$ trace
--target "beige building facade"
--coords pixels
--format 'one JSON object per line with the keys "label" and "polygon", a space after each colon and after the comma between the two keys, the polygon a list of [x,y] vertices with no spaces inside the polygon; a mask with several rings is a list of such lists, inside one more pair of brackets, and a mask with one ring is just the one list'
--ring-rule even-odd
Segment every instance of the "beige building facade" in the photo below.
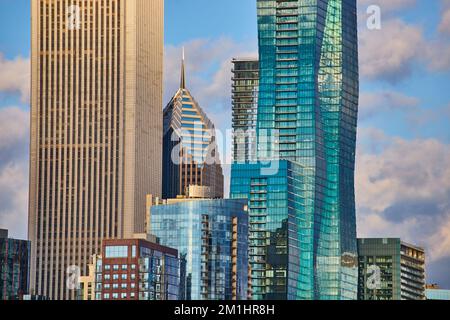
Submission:
{"label": "beige building facade", "polygon": [[146,194],[160,196],[162,191],[162,102],[164,1],[158,0],[32,0],[32,43],[31,134],[29,214],[29,238],[32,242],[31,289],[33,293],[55,299],[75,299],[76,293],[71,282],[73,271],[80,267],[81,275],[87,275],[89,259],[93,254],[100,252],[102,239],[129,238],[135,233],[145,232]]}

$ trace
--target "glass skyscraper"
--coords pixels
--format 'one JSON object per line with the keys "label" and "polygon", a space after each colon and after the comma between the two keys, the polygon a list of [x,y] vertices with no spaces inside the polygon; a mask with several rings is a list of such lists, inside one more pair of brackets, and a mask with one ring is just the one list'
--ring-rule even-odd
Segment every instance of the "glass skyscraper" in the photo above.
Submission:
{"label": "glass skyscraper", "polygon": [[[258,14],[260,76],[257,124],[258,149],[257,158],[263,162],[269,161],[271,168],[279,167],[279,173],[267,171],[262,164],[235,164],[232,169],[231,198],[250,198],[250,248],[262,254],[250,257],[253,277],[252,284],[255,299],[357,299],[356,226],[354,188],[355,150],[359,91],[356,0],[257,0]],[[258,184],[261,178],[267,192],[267,199],[262,198],[259,207],[252,206],[252,191]],[[287,234],[285,243],[270,251],[271,233]],[[274,257],[281,253],[287,255],[282,262]],[[280,198],[274,199],[273,188]]]}
{"label": "glass skyscraper", "polygon": [[232,92],[232,103],[233,107],[232,111],[233,139],[233,162],[239,162],[254,161],[256,158],[256,136],[257,114],[258,101],[259,81],[259,61],[256,59],[237,58],[232,60],[233,65]]}
{"label": "glass skyscraper", "polygon": [[164,110],[163,149],[163,199],[175,198],[180,195],[186,195],[186,191],[189,186],[205,186],[209,187],[214,198],[223,198],[224,179],[215,137],[215,127],[186,87],[184,55],[183,56],[180,87]]}
{"label": "glass skyscraper", "polygon": [[161,245],[167,246],[177,249],[181,257],[186,259],[186,300],[245,300],[248,296],[248,219],[246,208],[247,201],[237,200],[200,200],[178,199],[168,204],[151,207],[151,233],[157,236],[160,240]]}
{"label": "glass skyscraper", "polygon": [[30,254],[31,248],[31,242],[24,240],[19,240],[8,238],[8,231],[6,230],[0,229],[0,300],[19,300],[29,293]]}
{"label": "glass skyscraper", "polygon": [[358,300],[425,300],[425,254],[424,249],[418,247],[404,242],[397,238],[376,238],[372,239],[358,239],[359,280],[358,291]]}

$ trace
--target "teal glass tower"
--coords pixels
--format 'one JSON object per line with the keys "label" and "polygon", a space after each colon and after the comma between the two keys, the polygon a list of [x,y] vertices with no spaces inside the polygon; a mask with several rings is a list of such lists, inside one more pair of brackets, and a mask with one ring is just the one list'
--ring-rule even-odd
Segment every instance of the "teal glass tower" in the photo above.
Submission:
{"label": "teal glass tower", "polygon": [[[259,164],[235,164],[232,169],[231,198],[249,198],[251,264],[253,297],[257,299],[315,299],[328,300],[357,299],[357,254],[354,186],[355,152],[359,90],[356,0],[257,0],[258,16],[260,79],[257,124]],[[264,163],[272,169],[264,170]]]}

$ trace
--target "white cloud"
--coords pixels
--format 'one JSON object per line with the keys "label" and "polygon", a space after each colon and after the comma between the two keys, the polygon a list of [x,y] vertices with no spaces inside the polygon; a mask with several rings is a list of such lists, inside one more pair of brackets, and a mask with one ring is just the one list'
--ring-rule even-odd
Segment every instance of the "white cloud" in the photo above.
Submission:
{"label": "white cloud", "polygon": [[442,0],[442,14],[441,21],[439,26],[439,30],[442,34],[446,35],[445,34],[449,35],[450,33],[450,0]]}
{"label": "white cloud", "polygon": [[428,69],[433,72],[439,72],[446,71],[450,69],[450,43],[439,41],[433,41],[429,42],[422,52],[423,53],[423,57],[428,63]]}
{"label": "white cloud", "polygon": [[231,87],[231,61],[232,57],[249,56],[257,57],[256,43],[239,43],[227,38],[221,38],[217,39],[197,39],[186,42],[177,46],[170,45],[166,45],[165,60],[165,100],[166,104],[179,87],[180,79],[180,70],[182,47],[185,47],[186,57],[186,84],[188,88],[199,103],[206,112],[211,108],[221,109],[223,111],[231,110],[229,105],[230,101]]}
{"label": "white cloud", "polygon": [[429,238],[429,242],[433,244],[431,248],[430,255],[432,259],[439,259],[439,257],[450,257],[450,214],[448,214],[442,222],[437,228],[437,231]]}
{"label": "white cloud", "polygon": [[439,31],[443,33],[450,34],[450,8],[446,10],[445,10],[442,16],[442,19],[439,26]]}
{"label": "white cloud", "polygon": [[[450,146],[433,139],[425,140],[406,140],[395,137],[389,137],[375,130],[367,130],[362,135],[368,135],[372,140],[380,139],[380,143],[384,146],[384,150],[373,151],[369,148],[360,148],[357,157],[356,190],[359,236],[372,236],[401,237],[403,240],[424,246],[427,250],[429,258],[432,262],[450,256],[450,166]],[[372,141],[375,145],[378,141]]]}
{"label": "white cloud", "polygon": [[391,112],[396,110],[403,111],[412,111],[417,109],[419,102],[417,98],[404,95],[404,94],[392,91],[383,91],[379,92],[365,92],[361,93],[360,100],[360,106],[359,110],[360,114],[360,119],[363,120],[368,118],[376,114],[387,112]]}
{"label": "white cloud", "polygon": [[6,228],[10,230],[11,236],[19,238],[26,238],[27,233],[28,191],[28,165],[29,113],[18,108],[14,107],[0,108],[0,228]]}
{"label": "white cloud", "polygon": [[365,10],[368,6],[373,5],[378,5],[381,9],[383,13],[388,13],[402,9],[409,8],[413,7],[416,3],[416,0],[358,0],[358,5],[360,9]]}
{"label": "white cloud", "polygon": [[14,107],[8,107],[0,109],[0,150],[3,150],[9,147],[15,147],[19,143],[23,141],[28,138],[29,114],[21,109]]}
{"label": "white cloud", "polygon": [[362,76],[372,80],[376,80],[380,79],[395,82],[409,75],[412,70],[412,64],[418,57],[423,49],[423,43],[422,30],[418,27],[410,25],[398,19],[383,21],[382,30],[369,30],[364,28],[360,33],[360,67]]}
{"label": "white cloud", "polygon": [[22,102],[26,103],[29,101],[30,93],[30,60],[21,57],[17,57],[13,60],[7,60],[0,52],[0,91],[16,94],[20,94]]}
{"label": "white cloud", "polygon": [[[369,80],[382,80],[390,82],[397,82],[406,78],[416,69],[417,63],[425,66],[429,72],[445,72],[450,70],[450,41],[444,36],[450,34],[450,0],[442,0],[442,15],[437,34],[433,37],[425,38],[422,26],[407,23],[391,13],[414,7],[417,0],[359,0],[360,69],[362,76]],[[365,11],[369,5],[378,5],[381,9],[381,30],[369,30],[366,26],[367,15]]]}
{"label": "white cloud", "polygon": [[28,196],[28,169],[26,161],[20,161],[16,163],[9,163],[0,170],[0,197],[1,201],[0,212],[0,228],[8,229],[11,236],[17,238],[27,238],[27,228]]}

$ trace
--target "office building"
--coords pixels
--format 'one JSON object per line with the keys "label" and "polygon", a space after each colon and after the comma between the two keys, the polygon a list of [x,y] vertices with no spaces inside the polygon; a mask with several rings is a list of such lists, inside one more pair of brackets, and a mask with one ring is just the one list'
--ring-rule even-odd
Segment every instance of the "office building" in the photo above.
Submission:
{"label": "office building", "polygon": [[22,300],[29,292],[30,250],[31,246],[29,241],[12,239],[8,237],[8,231],[6,230],[0,229],[0,300]]}
{"label": "office building", "polygon": [[358,300],[421,300],[425,299],[425,253],[423,249],[406,243],[398,239],[392,238],[386,239],[358,239],[359,280],[358,291]]}
{"label": "office building", "polygon": [[[250,249],[261,254],[251,258],[253,278],[252,285],[255,299],[293,299],[344,300],[357,298],[356,233],[354,182],[356,134],[359,90],[358,83],[358,53],[356,0],[258,0],[259,60],[259,85],[257,118],[258,164],[237,164],[232,167],[231,198],[249,199],[255,182],[257,188],[260,178],[269,196],[273,198],[272,189],[279,190],[281,199],[270,199],[259,208],[250,206],[249,214],[256,222],[250,222],[251,234],[257,233],[256,240],[250,239]],[[261,244],[270,242],[268,234],[288,233],[284,246],[285,255],[292,258],[287,267],[275,260],[270,264],[269,246]],[[280,167],[281,173],[260,172],[265,163],[272,167]],[[285,202],[294,201],[288,209],[278,207],[277,201]],[[279,180],[269,179],[271,174],[278,176]],[[279,181],[289,182],[284,189]],[[266,223],[259,224],[258,219],[265,219]],[[264,268],[257,271],[256,267]]]}
{"label": "office building", "polygon": [[257,112],[258,102],[259,80],[259,63],[258,59],[240,58],[232,59],[233,66],[232,89],[232,115],[233,137],[233,162],[246,162],[256,160],[256,152],[257,148],[256,137]]}
{"label": "office building", "polygon": [[180,87],[163,111],[164,124],[163,141],[163,199],[175,198],[180,195],[185,195],[188,187],[192,185],[205,186],[210,188],[214,198],[223,198],[224,186],[224,178],[217,146],[215,127],[186,87],[185,67],[184,52],[183,54]]}
{"label": "office building", "polygon": [[[315,281],[316,277],[329,273],[332,283],[335,287],[336,295],[341,294],[351,297],[353,290],[353,279],[357,277],[357,266],[356,255],[349,251],[339,256],[333,256],[334,252],[322,251],[323,256],[318,256],[317,249],[314,245],[314,234],[315,230],[311,228],[315,221],[314,209],[310,204],[307,196],[314,187],[314,181],[309,178],[310,169],[301,166],[292,161],[283,160],[266,163],[248,164],[236,164],[232,165],[231,193],[233,199],[249,199],[248,203],[250,231],[249,240],[253,300],[282,300],[315,299]],[[327,268],[331,269],[340,274],[332,274]],[[340,266],[335,267],[337,259]],[[338,292],[338,285],[342,286]]]}
{"label": "office building", "polygon": [[426,285],[425,293],[427,301],[428,300],[450,300],[450,290],[441,289],[438,285],[434,284],[432,285]]}
{"label": "office building", "polygon": [[32,242],[31,277],[31,289],[34,294],[46,296],[52,299],[75,299],[77,292],[66,285],[68,266],[80,266],[82,275],[86,275],[90,256],[100,251],[102,238],[127,238],[144,231],[145,209],[145,196],[150,193],[160,197],[162,192],[162,122],[163,32],[164,0],[93,0],[89,1],[33,0],[31,6],[32,41],[31,46],[31,136],[29,214],[29,238]]}
{"label": "office building", "polygon": [[[133,239],[115,240],[104,240],[102,254],[94,259],[91,270],[90,278],[82,278],[81,295],[83,300],[128,300],[178,300],[183,299],[185,277],[184,270],[185,265],[183,260],[179,259],[177,250],[159,245],[159,244],[137,236]],[[93,293],[91,288],[94,288],[95,296]]]}
{"label": "office building", "polygon": [[186,300],[245,300],[248,296],[248,220],[246,208],[246,201],[215,199],[217,200],[185,199],[179,198],[170,201],[164,205],[151,207],[151,232],[160,239],[161,244],[177,249],[180,255],[186,259]]}

